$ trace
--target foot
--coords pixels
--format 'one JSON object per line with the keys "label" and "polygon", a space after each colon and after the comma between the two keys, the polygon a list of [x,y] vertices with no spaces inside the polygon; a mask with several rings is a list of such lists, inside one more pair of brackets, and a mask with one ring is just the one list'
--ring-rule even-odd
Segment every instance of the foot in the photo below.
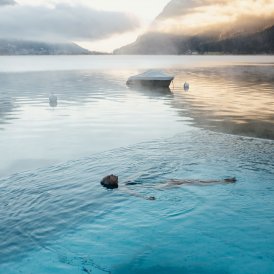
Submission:
{"label": "foot", "polygon": [[237,181],[238,180],[234,177],[230,177],[232,178],[226,178],[225,177],[224,182],[233,183]]}

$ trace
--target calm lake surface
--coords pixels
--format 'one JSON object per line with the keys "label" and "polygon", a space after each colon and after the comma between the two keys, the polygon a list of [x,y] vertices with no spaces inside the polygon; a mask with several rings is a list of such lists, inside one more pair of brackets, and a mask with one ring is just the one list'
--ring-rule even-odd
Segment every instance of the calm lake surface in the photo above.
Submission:
{"label": "calm lake surface", "polygon": [[[164,273],[274,273],[274,129],[274,56],[27,56],[23,57],[0,57],[0,215],[0,273]],[[160,69],[176,76],[170,90],[160,91],[129,89],[124,85],[128,77],[148,69]],[[237,184],[206,186],[188,186],[166,189],[156,188],[160,183],[173,178],[224,178],[228,176],[237,176]],[[121,183],[130,180],[138,184],[130,186],[131,190],[146,196],[156,196],[155,202],[128,195],[119,190],[107,191],[99,186],[100,178],[111,173],[117,174]],[[49,104],[49,96],[52,92],[58,97],[58,104]],[[183,84],[186,80],[190,85],[189,91],[183,91]]]}

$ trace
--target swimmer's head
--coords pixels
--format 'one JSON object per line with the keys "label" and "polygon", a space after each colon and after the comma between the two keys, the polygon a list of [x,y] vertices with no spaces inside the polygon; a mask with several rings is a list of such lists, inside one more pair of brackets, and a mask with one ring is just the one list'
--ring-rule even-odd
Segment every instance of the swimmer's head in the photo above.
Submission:
{"label": "swimmer's head", "polygon": [[118,188],[118,176],[112,174],[110,175],[109,175],[105,177],[101,180],[101,185],[109,189],[110,189]]}

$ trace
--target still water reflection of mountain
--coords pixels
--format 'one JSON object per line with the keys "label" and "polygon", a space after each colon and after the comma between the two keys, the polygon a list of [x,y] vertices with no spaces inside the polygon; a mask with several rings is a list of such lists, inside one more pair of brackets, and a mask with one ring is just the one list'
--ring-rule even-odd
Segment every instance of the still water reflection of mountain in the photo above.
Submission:
{"label": "still water reflection of mountain", "polygon": [[[170,91],[158,91],[137,89],[132,92],[153,100],[163,100],[165,105],[169,105],[177,110],[179,117],[189,118],[193,119],[193,124],[199,127],[230,133],[265,138],[274,139],[274,65],[256,65],[241,66],[234,66],[194,68],[172,68],[168,71],[176,76]],[[116,74],[92,73],[86,71],[68,72],[56,72],[39,72],[16,74],[0,74],[2,89],[0,96],[0,129],[5,129],[4,124],[15,123],[15,120],[20,119],[20,109],[25,105],[35,105],[43,108],[48,102],[48,96],[50,92],[57,93],[62,102],[62,107],[80,106],[92,101],[108,100],[119,101],[128,101],[128,91],[124,84],[127,77],[132,71],[122,71]],[[186,81],[190,83],[190,90],[185,92],[182,85]]]}
{"label": "still water reflection of mountain", "polygon": [[[205,68],[186,70],[176,70],[175,88],[174,93],[175,97],[172,101],[172,106],[180,111],[180,115],[191,116],[194,120],[194,124],[200,127],[236,134],[265,138],[274,139],[274,66],[229,66],[220,68]],[[187,79],[191,84],[190,92],[183,92],[181,84]]]}
{"label": "still water reflection of mountain", "polygon": [[[165,71],[175,75],[175,80],[168,90],[162,90],[128,89],[125,84],[128,77],[144,70],[138,67],[126,69],[82,70],[4,72],[0,72],[0,148],[1,154],[6,156],[0,159],[0,175],[21,170],[39,167],[84,156],[118,147],[123,147],[140,142],[173,136],[178,133],[184,132],[192,126],[209,129],[216,131],[262,138],[274,139],[274,64],[237,64],[213,66],[198,66],[189,62],[190,66],[166,63]],[[58,99],[58,104],[53,106],[49,102],[49,96],[52,92]],[[183,86],[184,82],[191,84],[189,91],[184,91]],[[160,57],[168,61],[171,57]]]}

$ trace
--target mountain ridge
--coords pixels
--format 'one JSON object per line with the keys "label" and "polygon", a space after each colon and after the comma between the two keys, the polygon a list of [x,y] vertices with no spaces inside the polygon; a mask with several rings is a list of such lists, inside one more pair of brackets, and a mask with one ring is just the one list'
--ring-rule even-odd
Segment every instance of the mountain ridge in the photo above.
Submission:
{"label": "mountain ridge", "polygon": [[270,27],[254,33],[243,33],[235,34],[233,37],[221,39],[219,37],[203,34],[205,35],[186,36],[173,34],[149,32],[137,38],[135,42],[115,50],[114,49],[114,54],[169,54],[173,55],[190,54],[210,54],[214,53],[223,54],[274,54],[274,25]]}
{"label": "mountain ridge", "polygon": [[202,46],[204,47],[200,49],[202,53],[208,52],[222,52],[228,54],[263,54],[261,53],[270,54],[274,54],[274,25],[268,28],[267,28],[262,31],[251,34],[244,35],[240,35],[218,41],[206,43]]}
{"label": "mountain ridge", "polygon": [[93,54],[89,50],[85,49],[74,43],[66,42],[68,43],[51,43],[47,42],[31,41],[11,39],[0,39],[0,55],[68,55],[89,54]]}

